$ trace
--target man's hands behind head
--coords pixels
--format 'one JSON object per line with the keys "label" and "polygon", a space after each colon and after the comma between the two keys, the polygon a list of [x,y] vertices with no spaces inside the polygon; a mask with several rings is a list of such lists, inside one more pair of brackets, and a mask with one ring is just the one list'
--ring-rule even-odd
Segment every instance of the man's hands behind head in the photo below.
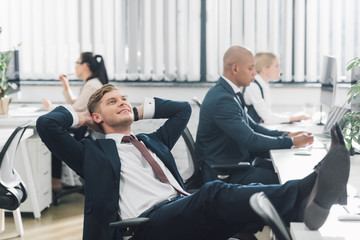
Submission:
{"label": "man's hands behind head", "polygon": [[86,126],[97,132],[104,134],[106,134],[105,133],[102,128],[98,124],[93,121],[89,112],[87,111],[83,112],[77,112],[78,118],[79,118],[79,122],[78,125],[81,126]]}

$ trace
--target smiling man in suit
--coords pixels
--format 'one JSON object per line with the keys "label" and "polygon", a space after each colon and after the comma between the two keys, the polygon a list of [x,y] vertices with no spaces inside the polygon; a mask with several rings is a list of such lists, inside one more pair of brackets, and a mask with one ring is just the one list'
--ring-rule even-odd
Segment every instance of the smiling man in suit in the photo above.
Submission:
{"label": "smiling man in suit", "polygon": [[[260,230],[264,224],[250,207],[249,200],[253,193],[264,191],[279,211],[287,223],[304,219],[308,226],[315,229],[322,225],[332,204],[336,202],[345,188],[349,171],[349,157],[345,147],[335,142],[333,148],[313,173],[301,180],[290,181],[282,185],[252,185],[246,186],[215,181],[204,184],[197,192],[190,195],[184,190],[184,185],[170,151],[186,126],[191,113],[190,103],[166,100],[158,98],[146,99],[141,107],[132,108],[126,97],[115,86],[107,84],[95,92],[89,100],[88,107],[89,112],[75,113],[71,107],[60,106],[39,118],[36,125],[39,136],[49,149],[67,164],[84,179],[85,197],[83,239],[120,240],[122,236],[120,231],[109,226],[110,222],[141,216],[151,219],[134,233],[137,240],[197,240],[202,239],[213,240],[226,239],[237,233],[246,234],[251,231],[249,226],[257,226]],[[106,135],[106,139],[90,140],[92,139],[75,140],[66,129],[74,125],[86,125],[92,128],[100,128]],[[166,122],[153,133],[134,135],[130,127],[134,121],[146,118],[166,118]],[[301,206],[307,202],[305,211]],[[314,197],[306,200],[311,193]],[[333,176],[334,168],[338,174]],[[310,213],[317,214],[315,219]]]}
{"label": "smiling man in suit", "polygon": [[294,147],[302,147],[313,142],[313,137],[310,133],[302,132],[291,133],[274,130],[270,130],[254,122],[248,115],[244,106],[244,100],[241,94],[241,87],[249,86],[254,79],[256,73],[254,63],[254,55],[247,49],[240,46],[233,46],[226,51],[223,58],[223,73],[216,85],[209,90],[204,99],[201,107],[195,147],[197,158],[200,163],[202,170],[203,178],[205,182],[217,179],[219,174],[211,165],[222,164],[236,164],[240,162],[249,162],[252,166],[239,170],[233,171],[227,180],[228,182],[245,184],[254,183],[260,183],[267,184],[278,183],[277,176],[272,167],[271,162],[267,160],[269,150],[274,149],[284,149]]}

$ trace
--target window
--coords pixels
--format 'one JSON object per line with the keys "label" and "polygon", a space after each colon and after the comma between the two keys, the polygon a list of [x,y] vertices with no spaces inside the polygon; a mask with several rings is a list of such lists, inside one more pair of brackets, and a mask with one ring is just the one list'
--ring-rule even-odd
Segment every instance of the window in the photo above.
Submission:
{"label": "window", "polygon": [[[359,54],[360,33],[358,29],[360,18],[358,14],[360,5],[356,0],[190,0],[4,0],[0,0],[1,9],[0,22],[3,32],[0,36],[0,51],[8,50],[20,43],[20,79],[57,79],[60,73],[74,73],[74,62],[82,51],[91,51],[103,55],[110,79],[131,81],[135,80],[146,81],[187,81],[196,82],[200,81],[200,73],[201,61],[206,61],[206,81],[216,81],[222,71],[222,57],[227,48],[232,45],[242,45],[248,47],[255,53],[259,51],[272,51],[280,57],[283,81],[314,82],[318,80],[324,55],[334,55],[338,60],[338,74],[349,77],[350,73],[345,72],[345,63]],[[201,38],[206,41],[206,53],[201,55]],[[201,10],[206,10],[206,17],[201,17]],[[206,33],[206,37],[200,38],[202,33]]]}

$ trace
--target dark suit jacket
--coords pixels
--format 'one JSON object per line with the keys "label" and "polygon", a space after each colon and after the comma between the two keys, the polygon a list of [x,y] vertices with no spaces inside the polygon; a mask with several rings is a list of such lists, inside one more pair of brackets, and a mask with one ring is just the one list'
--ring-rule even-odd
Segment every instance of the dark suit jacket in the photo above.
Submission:
{"label": "dark suit jacket", "polygon": [[238,98],[229,84],[221,77],[215,86],[210,89],[206,95],[202,104],[200,112],[199,124],[197,132],[195,149],[197,158],[203,168],[204,181],[208,181],[216,179],[217,174],[208,167],[212,164],[235,164],[241,161],[251,161],[250,156],[250,152],[262,152],[274,149],[291,148],[292,142],[289,137],[283,137],[281,131],[274,130],[270,130],[254,122],[247,114],[242,107]]}
{"label": "dark suit jacket", "polygon": [[[84,223],[83,238],[96,240],[103,239],[122,239],[120,231],[109,227],[109,223],[119,220],[119,191],[120,173],[121,165],[115,142],[111,139],[88,140],[76,141],[66,130],[72,125],[73,121],[72,116],[66,108],[60,106],[53,111],[39,118],[36,125],[38,133],[42,140],[51,151],[67,164],[79,175],[84,179],[85,192]],[[157,131],[150,134],[140,134],[136,136],[140,140],[160,158],[175,177],[181,186],[185,188],[182,180],[178,171],[173,157],[170,151],[180,136],[188,121],[191,114],[191,108],[189,104],[185,102],[177,102],[155,98],[155,114],[154,118],[169,118]]]}

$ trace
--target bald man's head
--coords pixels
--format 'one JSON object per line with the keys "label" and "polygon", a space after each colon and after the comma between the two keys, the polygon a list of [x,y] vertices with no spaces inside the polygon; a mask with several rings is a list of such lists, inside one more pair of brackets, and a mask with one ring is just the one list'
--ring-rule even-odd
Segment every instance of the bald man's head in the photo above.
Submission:
{"label": "bald man's head", "polygon": [[252,82],[253,78],[256,73],[254,69],[254,59],[253,55],[250,50],[244,47],[238,46],[231,46],[225,53],[223,59],[223,76],[230,80],[232,82],[239,87],[242,86],[247,86]]}
{"label": "bald man's head", "polygon": [[223,69],[224,73],[230,70],[232,65],[235,64],[244,63],[244,62],[249,55],[253,56],[250,50],[244,47],[240,46],[231,46],[225,53],[223,59]]}

